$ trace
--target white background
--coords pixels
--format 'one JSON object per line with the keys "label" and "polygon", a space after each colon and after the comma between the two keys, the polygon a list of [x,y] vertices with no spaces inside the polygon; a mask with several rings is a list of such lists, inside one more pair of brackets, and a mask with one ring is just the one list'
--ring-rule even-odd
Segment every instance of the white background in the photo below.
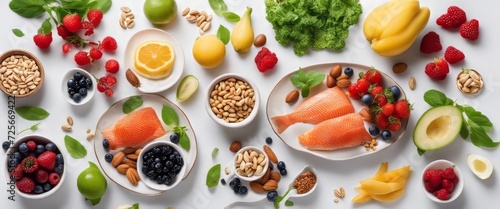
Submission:
{"label": "white background", "polygon": [[[271,136],[274,140],[272,147],[281,160],[287,163],[289,176],[282,178],[278,192],[283,193],[287,184],[303,166],[308,164],[317,168],[320,185],[311,196],[300,199],[293,199],[297,208],[497,208],[499,189],[498,181],[500,174],[496,170],[486,182],[475,177],[466,166],[466,154],[473,153],[484,155],[492,160],[496,168],[500,168],[497,151],[474,147],[471,143],[458,138],[449,146],[435,152],[429,152],[421,157],[417,155],[412,139],[412,132],[418,117],[429,107],[422,98],[425,91],[432,88],[439,89],[458,102],[471,105],[488,115],[497,128],[500,123],[497,107],[500,102],[496,94],[500,84],[497,71],[499,28],[497,22],[500,18],[497,1],[489,0],[467,1],[442,1],[422,0],[420,5],[429,7],[431,11],[429,24],[409,50],[400,56],[388,58],[380,57],[373,52],[362,34],[361,26],[367,14],[384,0],[362,0],[363,14],[358,25],[351,28],[346,48],[342,51],[334,52],[325,50],[298,57],[293,54],[293,49],[280,46],[274,39],[274,32],[270,24],[266,21],[264,1],[225,0],[230,10],[242,15],[246,6],[253,7],[252,21],[255,34],[265,33],[268,38],[267,47],[278,55],[279,61],[274,71],[262,75],[256,68],[253,59],[259,49],[253,47],[248,54],[239,55],[232,50],[232,46],[228,43],[226,59],[218,69],[206,70],[197,65],[191,54],[191,48],[198,34],[196,26],[187,22],[179,13],[174,22],[161,28],[174,36],[182,45],[186,58],[185,75],[193,74],[199,79],[200,88],[188,101],[178,104],[188,116],[196,133],[199,147],[198,160],[192,173],[174,190],[157,197],[144,197],[125,190],[108,180],[108,189],[100,204],[93,208],[114,208],[120,204],[140,202],[140,208],[165,208],[170,206],[179,209],[204,208],[221,208],[238,198],[227,186],[219,186],[214,189],[207,189],[205,182],[206,171],[216,163],[226,163],[232,156],[227,147],[232,140],[240,140],[245,145],[263,146],[265,137]],[[290,149],[274,135],[265,115],[265,101],[273,86],[286,74],[300,67],[325,62],[350,62],[372,66],[387,73],[400,83],[414,107],[407,130],[402,139],[381,152],[361,158],[344,161],[329,161]],[[69,114],[74,118],[75,124],[70,135],[82,141],[89,153],[85,159],[74,160],[66,153],[68,169],[64,184],[58,192],[43,200],[31,200],[16,196],[15,202],[8,200],[7,184],[0,184],[0,202],[3,208],[92,208],[91,204],[85,202],[76,187],[76,177],[88,165],[87,161],[96,162],[91,143],[85,140],[85,129],[94,129],[102,113],[114,102],[130,95],[139,93],[126,82],[124,75],[125,69],[120,69],[115,95],[110,99],[97,92],[91,102],[83,106],[72,106],[63,99],[59,89],[63,74],[68,69],[76,66],[72,57],[76,49],[66,55],[61,53],[62,39],[53,32],[54,40],[49,50],[40,50],[34,45],[32,38],[44,18],[25,19],[10,11],[7,0],[0,2],[0,25],[3,31],[0,35],[0,52],[15,48],[29,50],[41,59],[46,71],[46,79],[42,89],[34,96],[16,101],[17,106],[31,105],[42,107],[51,113],[35,133],[49,137],[62,146],[65,133],[60,128]],[[219,74],[233,72],[246,76],[258,85],[263,102],[257,119],[247,127],[236,130],[223,128],[210,119],[204,109],[204,93],[210,81]],[[113,58],[123,62],[123,54],[128,38],[141,29],[153,27],[145,18],[142,10],[143,0],[116,0],[91,39],[100,40],[109,34],[118,40],[118,50],[113,54],[106,53],[96,65],[102,68],[105,60]],[[357,194],[354,189],[360,180],[372,176],[383,161],[389,161],[389,170],[409,164],[414,171],[407,186],[407,193],[396,201],[385,204],[373,202],[356,206],[349,200]],[[420,175],[425,165],[436,159],[447,159],[456,163],[464,172],[465,189],[458,199],[448,204],[437,204],[428,199],[421,190]],[[457,30],[445,30],[436,25],[434,20],[451,5],[458,5],[466,11],[469,18],[477,18],[480,23],[480,39],[474,42],[462,39]],[[424,73],[424,65],[437,57],[442,57],[445,49],[450,44],[467,54],[464,62],[451,66],[449,77],[441,82],[431,81]],[[454,84],[456,76],[462,67],[478,69],[485,80],[485,89],[478,96],[466,96],[460,93]],[[441,37],[443,51],[429,55],[421,54],[418,49],[421,38],[428,31],[436,31]],[[136,26],[130,30],[122,30],[118,23],[121,6],[130,6],[136,17]],[[207,0],[187,1],[177,0],[178,8],[180,12],[187,6],[212,13]],[[216,33],[218,25],[222,24],[231,30],[234,24],[214,15],[210,33]],[[390,68],[397,62],[408,63],[409,69],[403,74],[395,75]],[[344,187],[347,193],[346,198],[334,204],[333,188]],[[0,112],[0,126],[5,130],[1,132],[6,138],[7,118],[7,109]],[[173,88],[159,93],[175,103],[176,84]],[[17,130],[26,128],[35,123],[17,117]],[[411,75],[417,79],[417,88],[412,92],[406,84]],[[14,28],[20,28],[26,35],[19,39],[10,31]],[[251,208],[273,208],[271,203],[262,203]],[[213,160],[210,155],[215,146],[221,150]],[[7,106],[7,96],[0,96],[0,105]],[[91,72],[99,77],[105,74],[92,68]],[[495,129],[491,135],[494,140],[500,140]],[[0,159],[4,168],[4,155]]]}

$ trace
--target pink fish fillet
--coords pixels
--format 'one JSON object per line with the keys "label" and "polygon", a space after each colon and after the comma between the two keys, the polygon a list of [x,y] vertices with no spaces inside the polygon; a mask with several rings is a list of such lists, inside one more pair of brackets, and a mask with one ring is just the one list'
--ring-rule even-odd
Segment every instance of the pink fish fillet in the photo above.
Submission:
{"label": "pink fish fillet", "polygon": [[326,120],[354,112],[354,107],[344,91],[337,87],[328,88],[318,94],[315,95],[306,100],[302,103],[292,112],[288,114],[273,117],[271,120],[279,134],[285,131],[290,126],[299,122],[303,123],[316,124]]}

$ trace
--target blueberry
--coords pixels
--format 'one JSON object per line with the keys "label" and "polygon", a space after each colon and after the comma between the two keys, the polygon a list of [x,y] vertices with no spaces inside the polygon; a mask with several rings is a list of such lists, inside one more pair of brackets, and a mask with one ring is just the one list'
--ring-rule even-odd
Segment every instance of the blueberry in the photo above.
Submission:
{"label": "blueberry", "polygon": [[238,194],[243,195],[247,194],[248,190],[249,189],[245,186],[241,186],[239,189]]}
{"label": "blueberry", "polygon": [[172,178],[167,178],[166,183],[165,181],[165,185],[170,186],[175,182]]}
{"label": "blueberry", "polygon": [[56,148],[57,149],[55,144],[51,142],[50,142],[45,145],[45,149],[53,152],[56,152]]}
{"label": "blueberry", "polygon": [[373,102],[373,98],[371,94],[366,94],[362,96],[361,101],[363,105],[370,106]]}
{"label": "blueberry", "polygon": [[69,90],[68,88],[68,94],[72,99],[73,96],[76,92],[74,89],[70,88]]}
{"label": "blueberry", "polygon": [[174,178],[176,175],[176,173],[174,172],[167,172],[167,174],[170,178]]}
{"label": "blueberry", "polygon": [[267,144],[272,144],[273,140],[271,137],[266,137],[266,140],[265,140]]}
{"label": "blueberry", "polygon": [[284,162],[283,161],[279,161],[277,164],[278,171],[279,170],[287,169],[286,168],[286,166]]}
{"label": "blueberry", "polygon": [[76,103],[77,103],[81,102],[82,98],[82,95],[80,93],[76,93],[72,96],[72,100]]}
{"label": "blueberry", "polygon": [[379,128],[376,126],[371,126],[370,125],[369,130],[370,135],[375,136],[377,136],[380,132]]}
{"label": "blueberry", "polygon": [[241,182],[239,178],[236,178],[232,179],[229,183],[230,188],[235,188],[233,187],[237,186],[241,185]]}
{"label": "blueberry", "polygon": [[114,156],[113,155],[113,154],[108,153],[106,154],[105,155],[105,161],[109,163],[111,162]]}
{"label": "blueberry", "polygon": [[6,151],[10,146],[11,145],[10,141],[4,141],[2,144],[2,148]]}
{"label": "blueberry", "polygon": [[28,149],[28,147],[26,143],[23,143],[19,145],[19,148],[18,148],[21,153],[27,153]]}
{"label": "blueberry", "polygon": [[286,169],[282,169],[281,168],[280,173],[282,176],[286,176],[287,174],[287,170]]}
{"label": "blueberry", "polygon": [[172,171],[176,173],[177,174],[180,172],[181,168],[179,165],[174,165],[172,169]]}
{"label": "blueberry", "polygon": [[239,185],[237,185],[232,188],[235,194],[238,194],[239,193],[239,189],[243,186]]}
{"label": "blueberry", "polygon": [[156,163],[154,169],[155,167],[155,172],[160,173],[163,171],[163,165],[160,163]]}
{"label": "blueberry", "polygon": [[44,191],[43,187],[40,185],[36,185],[34,189],[34,193],[39,194],[43,193]]}
{"label": "blueberry", "polygon": [[58,165],[54,168],[54,172],[58,173],[60,176],[63,172],[64,168],[64,164],[60,164]]}
{"label": "blueberry", "polygon": [[183,163],[183,158],[179,156],[177,156],[176,159],[176,161],[175,161],[177,165],[182,166],[184,162]]}
{"label": "blueberry", "polygon": [[392,134],[391,133],[389,130],[384,130],[381,132],[381,136],[383,140],[390,140]]}
{"label": "blueberry", "polygon": [[87,94],[87,89],[85,88],[80,88],[78,92],[82,97],[86,96]]}
{"label": "blueberry", "polygon": [[347,66],[344,70],[344,74],[346,74],[349,78],[352,77],[354,72],[352,68],[348,67]]}
{"label": "blueberry", "polygon": [[87,86],[86,81],[85,79],[82,79],[78,81],[78,84],[81,90],[81,88],[86,88],[86,84]]}
{"label": "blueberry", "polygon": [[163,155],[166,156],[171,154],[173,149],[171,146],[163,146],[161,150]]}
{"label": "blueberry", "polygon": [[145,165],[144,165],[141,170],[143,174],[147,174],[149,171],[149,167]]}
{"label": "blueberry", "polygon": [[170,135],[170,140],[172,143],[177,144],[179,143],[179,135],[176,133],[174,133]]}
{"label": "blueberry", "polygon": [[[166,181],[164,179],[163,181],[163,176],[157,176],[157,178],[155,180],[156,183],[158,184],[162,184]],[[166,176],[165,177],[166,179]]]}
{"label": "blueberry", "polygon": [[104,139],[102,143],[104,149],[108,150],[109,148],[109,141],[106,139]]}
{"label": "blueberry", "polygon": [[80,81],[83,77],[83,76],[80,72],[76,72],[73,76],[74,80],[76,81]]}
{"label": "blueberry", "polygon": [[170,154],[168,158],[168,160],[172,160],[171,161],[175,160],[175,155],[174,154]]}
{"label": "blueberry", "polygon": [[45,148],[45,146],[40,144],[38,145],[37,146],[35,150],[35,154],[37,155],[41,155],[40,154],[46,151]]}
{"label": "blueberry", "polygon": [[18,162],[21,162],[23,159],[23,157],[21,153],[19,152],[14,152],[13,157],[13,158],[17,159]]}
{"label": "blueberry", "polygon": [[269,191],[267,194],[266,198],[271,202],[273,202],[277,199],[278,195],[277,191]]}
{"label": "blueberry", "polygon": [[146,175],[147,177],[151,179],[155,179],[157,175],[154,171],[155,170],[149,170],[147,174]]}
{"label": "blueberry", "polygon": [[161,161],[162,160],[158,157],[154,158],[154,160],[155,163],[160,163]]}
{"label": "blueberry", "polygon": [[220,181],[222,185],[226,185],[226,181],[223,179],[220,180]]}
{"label": "blueberry", "polygon": [[93,83],[91,79],[90,78],[86,78],[86,88],[89,89],[93,86]]}
{"label": "blueberry", "polygon": [[67,82],[68,89],[69,88],[74,88],[77,83],[74,79],[69,79]]}
{"label": "blueberry", "polygon": [[9,159],[8,163],[9,167],[16,167],[18,164],[19,163],[17,159],[13,158],[11,159]]}
{"label": "blueberry", "polygon": [[43,185],[43,189],[46,191],[48,191],[52,189],[52,185],[48,182]]}
{"label": "blueberry", "polygon": [[64,160],[62,154],[57,154],[56,157],[56,163],[57,165],[65,163],[64,162]]}
{"label": "blueberry", "polygon": [[156,147],[152,149],[154,154],[158,154],[161,153],[161,149],[158,147]]}
{"label": "blueberry", "polygon": [[392,92],[394,99],[394,101],[397,101],[401,95],[401,91],[399,87],[395,85],[393,85],[389,87],[391,92]]}

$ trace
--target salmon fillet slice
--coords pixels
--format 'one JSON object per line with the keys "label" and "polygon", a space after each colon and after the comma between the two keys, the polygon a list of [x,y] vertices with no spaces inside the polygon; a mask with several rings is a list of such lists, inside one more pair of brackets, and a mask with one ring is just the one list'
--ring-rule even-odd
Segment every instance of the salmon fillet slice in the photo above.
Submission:
{"label": "salmon fillet slice", "polygon": [[155,111],[152,107],[146,107],[139,110],[133,112],[123,117],[116,122],[113,126],[108,128],[101,131],[103,138],[108,140],[109,144],[109,148],[112,150],[119,148],[128,147],[135,147],[144,144],[160,137],[166,134],[166,132],[161,123]]}
{"label": "salmon fillet slice", "polygon": [[370,141],[372,138],[366,130],[362,116],[357,113],[351,113],[346,115],[324,121],[318,124],[314,127],[297,138],[299,141],[305,148],[312,150],[334,150],[344,148],[357,146],[362,144],[367,141]]}

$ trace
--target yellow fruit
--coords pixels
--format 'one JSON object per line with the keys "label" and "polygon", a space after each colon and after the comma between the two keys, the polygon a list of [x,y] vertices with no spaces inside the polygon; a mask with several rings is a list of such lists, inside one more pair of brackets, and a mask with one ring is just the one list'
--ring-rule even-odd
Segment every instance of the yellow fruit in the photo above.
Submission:
{"label": "yellow fruit", "polygon": [[404,188],[387,194],[381,195],[376,195],[372,194],[371,197],[372,198],[380,202],[389,202],[398,198],[404,194],[405,190]]}
{"label": "yellow fruit", "polygon": [[249,52],[249,51],[252,46],[254,39],[254,33],[253,31],[251,18],[252,8],[247,7],[247,8],[244,14],[236,25],[231,34],[231,45],[232,43],[234,49],[237,53],[241,53],[241,54]]}
{"label": "yellow fruit", "polygon": [[360,191],[351,201],[355,203],[360,203],[367,202],[371,200],[372,200],[372,198],[370,194],[364,191]]}
{"label": "yellow fruit", "polygon": [[193,56],[199,65],[205,68],[213,68],[219,66],[223,61],[225,57],[226,51],[225,45],[222,41],[218,39],[216,35],[208,34],[209,35],[204,35],[198,38],[195,42],[192,49]]}
{"label": "yellow fruit", "polygon": [[135,49],[134,58],[134,64],[136,72],[141,76],[151,79],[159,79],[169,76],[173,68],[175,58],[175,54],[173,48],[169,44],[165,42],[155,41],[149,41],[143,43]]}
{"label": "yellow fruit", "polygon": [[389,183],[378,181],[372,179],[368,179],[361,182],[361,189],[371,194],[376,194],[380,195],[383,194],[387,194],[401,189],[404,188],[406,182],[391,182]]}

